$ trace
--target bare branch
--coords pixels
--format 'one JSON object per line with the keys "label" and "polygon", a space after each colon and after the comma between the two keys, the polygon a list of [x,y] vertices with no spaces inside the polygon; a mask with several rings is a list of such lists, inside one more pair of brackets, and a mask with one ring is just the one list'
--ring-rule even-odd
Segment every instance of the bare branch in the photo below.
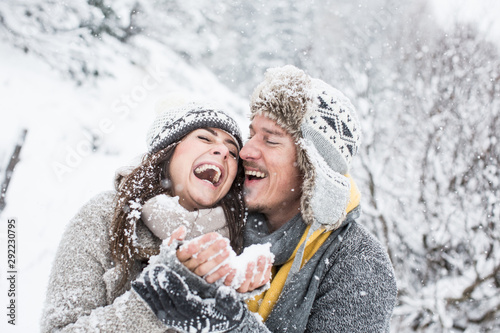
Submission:
{"label": "bare branch", "polygon": [[27,132],[27,129],[23,129],[20,135],[5,171],[5,176],[1,186],[0,203],[0,214],[6,206],[6,193],[16,165],[19,161],[19,157],[22,147],[24,143]]}

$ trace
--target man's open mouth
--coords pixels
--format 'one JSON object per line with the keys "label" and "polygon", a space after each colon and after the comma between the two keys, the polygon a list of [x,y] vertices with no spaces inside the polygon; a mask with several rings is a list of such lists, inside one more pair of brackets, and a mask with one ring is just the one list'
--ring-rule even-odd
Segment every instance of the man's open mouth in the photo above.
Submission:
{"label": "man's open mouth", "polygon": [[210,164],[203,164],[199,166],[194,170],[194,172],[195,176],[200,179],[208,182],[214,185],[215,186],[219,185],[219,182],[221,179],[222,172],[221,172],[220,168],[214,165]]}
{"label": "man's open mouth", "polygon": [[262,179],[267,177],[266,173],[254,170],[246,170],[245,173],[246,178],[249,180],[253,180]]}

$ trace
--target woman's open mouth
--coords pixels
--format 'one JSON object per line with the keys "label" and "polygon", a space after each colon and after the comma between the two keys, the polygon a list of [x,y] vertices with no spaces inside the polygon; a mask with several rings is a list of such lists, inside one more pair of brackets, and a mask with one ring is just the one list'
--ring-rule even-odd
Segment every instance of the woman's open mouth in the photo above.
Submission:
{"label": "woman's open mouth", "polygon": [[222,172],[220,168],[212,164],[203,164],[195,168],[194,173],[195,176],[200,179],[210,183],[215,186],[217,186],[220,184]]}

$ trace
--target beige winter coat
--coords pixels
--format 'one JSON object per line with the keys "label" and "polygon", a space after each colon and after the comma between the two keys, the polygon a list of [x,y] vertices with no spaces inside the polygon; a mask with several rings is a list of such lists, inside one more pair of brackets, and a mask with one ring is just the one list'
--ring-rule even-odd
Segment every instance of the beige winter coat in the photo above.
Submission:
{"label": "beige winter coat", "polygon": [[[113,202],[116,192],[101,193],[85,205],[72,220],[64,233],[55,258],[48,285],[46,302],[41,323],[41,332],[167,332],[165,325],[160,322],[144,301],[130,287],[130,280],[127,284],[127,291],[115,299],[111,292],[118,281],[111,254],[109,243],[109,233],[114,207]],[[160,246],[161,240],[152,234],[153,233],[139,220],[136,231],[139,245]],[[146,265],[136,260],[131,276],[134,280]],[[212,230],[200,230],[204,233]]]}

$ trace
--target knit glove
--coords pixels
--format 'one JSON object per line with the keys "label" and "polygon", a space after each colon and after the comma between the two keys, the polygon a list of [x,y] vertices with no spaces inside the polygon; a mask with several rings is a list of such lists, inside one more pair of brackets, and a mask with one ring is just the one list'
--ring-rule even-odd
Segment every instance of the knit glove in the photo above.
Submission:
{"label": "knit glove", "polygon": [[148,304],[159,319],[168,326],[187,332],[201,331],[206,332],[223,332],[236,328],[243,318],[246,310],[242,302],[235,296],[235,292],[228,287],[218,287],[214,298],[203,299],[198,296],[196,290],[191,290],[178,273],[168,270],[164,265],[158,265],[153,269],[146,271],[143,277],[144,282],[138,280],[133,282],[132,287]]}

